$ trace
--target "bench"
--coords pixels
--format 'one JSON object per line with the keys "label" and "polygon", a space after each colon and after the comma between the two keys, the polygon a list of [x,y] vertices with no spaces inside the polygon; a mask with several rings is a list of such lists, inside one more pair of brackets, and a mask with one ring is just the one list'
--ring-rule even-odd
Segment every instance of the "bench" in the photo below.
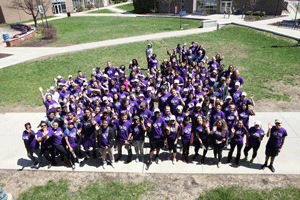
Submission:
{"label": "bench", "polygon": [[180,17],[181,16],[187,15],[189,14],[185,11],[181,11],[183,12],[179,12]]}
{"label": "bench", "polygon": [[203,13],[203,11],[194,11],[192,14],[198,15],[202,15]]}
{"label": "bench", "polygon": [[281,24],[280,22],[278,26],[280,27],[281,26],[289,26],[295,28],[299,28],[300,27],[299,23],[298,25],[297,22],[292,20],[282,20]]}

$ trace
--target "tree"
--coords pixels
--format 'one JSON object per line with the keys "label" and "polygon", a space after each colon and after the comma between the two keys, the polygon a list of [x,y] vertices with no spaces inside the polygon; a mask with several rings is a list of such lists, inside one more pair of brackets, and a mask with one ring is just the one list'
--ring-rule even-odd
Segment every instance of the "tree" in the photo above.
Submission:
{"label": "tree", "polygon": [[11,2],[10,0],[10,4],[11,5],[7,6],[13,9],[23,10],[25,13],[32,16],[35,24],[35,27],[37,27],[37,21],[36,19],[39,13],[38,5],[43,5],[44,7],[44,12],[46,12],[48,8],[51,1],[43,0],[12,0]]}

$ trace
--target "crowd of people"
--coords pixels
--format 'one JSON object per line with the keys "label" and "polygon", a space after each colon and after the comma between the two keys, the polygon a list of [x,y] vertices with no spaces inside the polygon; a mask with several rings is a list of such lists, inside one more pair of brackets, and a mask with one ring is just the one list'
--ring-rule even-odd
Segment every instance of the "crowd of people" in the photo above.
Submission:
{"label": "crowd of people", "polygon": [[[204,46],[193,41],[189,46],[185,43],[182,47],[179,43],[175,49],[167,49],[167,54],[171,57],[159,63],[157,56],[153,52],[153,44],[149,41],[148,47],[145,51],[148,65],[145,76],[136,58],[131,61],[128,68],[124,65],[114,67],[109,60],[103,69],[97,67],[93,69],[90,78],[86,76],[79,70],[76,77],[69,75],[65,81],[59,74],[54,80],[54,84],[44,93],[42,87],[39,88],[42,100],[46,108],[47,119],[40,122],[38,133],[33,131],[30,123],[26,123],[23,138],[28,155],[33,162],[32,168],[39,168],[44,155],[48,162],[48,168],[57,164],[57,155],[60,155],[61,162],[64,166],[70,164],[75,170],[75,163],[84,157],[82,164],[91,156],[102,159],[103,168],[107,167],[108,161],[114,169],[117,161],[122,160],[122,146],[128,151],[126,162],[131,162],[134,156],[136,162],[145,162],[148,170],[154,160],[157,164],[160,162],[159,155],[161,149],[169,152],[168,159],[175,165],[177,161],[177,150],[181,149],[182,161],[187,163],[199,157],[199,150],[204,149],[200,161],[204,165],[208,150],[212,149],[217,167],[221,167],[221,162],[223,150],[228,150],[227,163],[231,162],[234,150],[236,147],[235,165],[248,161],[248,152],[253,148],[253,153],[248,165],[252,165],[265,134],[260,121],[256,121],[251,128],[248,118],[255,115],[255,104],[253,94],[248,100],[247,95],[243,90],[244,82],[239,71],[230,64],[227,70],[221,62],[225,58],[218,54],[209,60]],[[261,168],[269,167],[271,171],[275,172],[273,164],[275,158],[281,150],[287,135],[286,130],[281,127],[282,121],[276,118],[275,125],[268,124],[266,154],[265,162]],[[145,137],[149,137],[150,149],[149,156],[144,153]],[[191,146],[195,147],[193,157],[189,158]],[[244,159],[240,161],[243,146]],[[132,155],[132,147],[136,155]],[[117,152],[116,159],[113,151]]]}

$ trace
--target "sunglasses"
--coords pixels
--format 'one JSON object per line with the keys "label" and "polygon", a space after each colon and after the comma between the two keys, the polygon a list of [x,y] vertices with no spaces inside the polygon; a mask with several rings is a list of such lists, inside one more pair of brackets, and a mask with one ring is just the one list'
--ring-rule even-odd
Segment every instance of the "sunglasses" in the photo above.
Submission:
{"label": "sunglasses", "polygon": [[41,125],[41,127],[46,127],[48,125]]}

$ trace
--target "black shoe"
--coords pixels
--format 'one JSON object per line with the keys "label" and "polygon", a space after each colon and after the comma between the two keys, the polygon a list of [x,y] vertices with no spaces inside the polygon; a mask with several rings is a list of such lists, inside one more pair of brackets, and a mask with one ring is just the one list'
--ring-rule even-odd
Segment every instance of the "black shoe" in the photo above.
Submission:
{"label": "black shoe", "polygon": [[132,161],[131,157],[132,156],[128,157],[126,162],[127,164],[131,162]]}
{"label": "black shoe", "polygon": [[196,158],[199,154],[195,154],[192,159],[195,160]]}
{"label": "black shoe", "polygon": [[236,166],[238,167],[240,163],[238,162],[236,162]]}
{"label": "black shoe", "polygon": [[149,160],[146,167],[146,170],[149,170],[150,166],[152,163],[152,162],[153,161]]}
{"label": "black shoe", "polygon": [[203,157],[201,160],[201,164],[204,164],[205,163],[205,159]]}
{"label": "black shoe", "polygon": [[117,162],[121,160],[121,157],[117,157],[115,162]]}
{"label": "black shoe", "polygon": [[267,164],[263,164],[261,167],[261,169],[265,169],[263,168],[267,167]]}
{"label": "black shoe", "polygon": [[230,163],[231,161],[231,159],[229,159],[228,158],[227,163]]}
{"label": "black shoe", "polygon": [[89,159],[90,157],[90,153],[88,152],[86,152],[86,157],[85,158]]}
{"label": "black shoe", "polygon": [[93,151],[93,158],[95,158],[96,160],[97,156],[97,152],[95,151]]}
{"label": "black shoe", "polygon": [[271,163],[269,166],[268,166],[270,170],[274,173],[275,171],[275,169]]}

